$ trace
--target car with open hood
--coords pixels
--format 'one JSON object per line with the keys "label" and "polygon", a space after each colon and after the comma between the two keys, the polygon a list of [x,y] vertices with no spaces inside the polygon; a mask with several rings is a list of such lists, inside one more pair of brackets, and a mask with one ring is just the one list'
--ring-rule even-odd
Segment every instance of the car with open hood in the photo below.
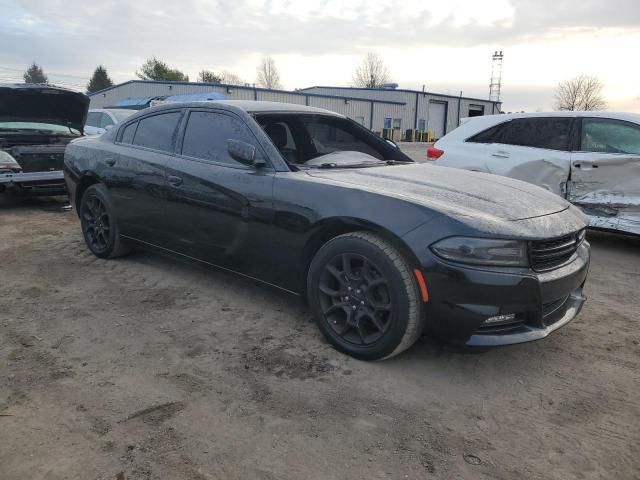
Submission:
{"label": "car with open hood", "polygon": [[90,98],[84,94],[63,88],[45,84],[0,84],[0,192],[7,191],[18,194],[31,195],[57,195],[66,193],[62,169],[65,146],[71,141],[82,136]]}
{"label": "car with open hood", "polygon": [[152,249],[235,273],[305,298],[322,333],[338,350],[365,360],[388,358],[409,348],[423,332],[466,345],[500,345],[540,339],[574,319],[585,301],[583,289],[589,265],[590,247],[585,238],[586,217],[567,201],[534,185],[507,178],[415,163],[392,144],[344,116],[316,108],[270,102],[217,101],[168,104],[141,111],[102,135],[71,142],[65,153],[65,177],[88,249],[101,259],[125,255],[132,246]]}

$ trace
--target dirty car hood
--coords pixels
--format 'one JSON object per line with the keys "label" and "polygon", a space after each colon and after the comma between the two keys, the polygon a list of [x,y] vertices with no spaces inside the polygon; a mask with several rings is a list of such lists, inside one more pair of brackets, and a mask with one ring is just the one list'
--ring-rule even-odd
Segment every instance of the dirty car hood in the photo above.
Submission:
{"label": "dirty car hood", "polygon": [[480,216],[512,221],[549,215],[569,208],[569,203],[558,196],[538,187],[516,180],[499,176],[450,168],[416,164],[373,167],[352,169],[316,170],[308,171],[312,176],[355,185],[370,191],[408,199],[415,202],[450,214],[473,217]]}
{"label": "dirty car hood", "polygon": [[82,93],[55,86],[40,84],[0,84],[0,122],[41,122],[67,126],[82,132],[86,118],[90,100],[88,96]]}

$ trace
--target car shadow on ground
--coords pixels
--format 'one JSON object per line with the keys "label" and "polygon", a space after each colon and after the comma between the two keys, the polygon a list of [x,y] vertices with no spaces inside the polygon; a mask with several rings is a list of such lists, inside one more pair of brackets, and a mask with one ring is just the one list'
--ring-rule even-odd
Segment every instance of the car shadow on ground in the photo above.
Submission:
{"label": "car shadow on ground", "polygon": [[587,235],[587,239],[592,246],[595,246],[609,250],[618,250],[631,251],[640,247],[640,235],[629,234],[603,230],[595,230],[589,229]]}
{"label": "car shadow on ground", "polygon": [[47,197],[45,196],[38,197],[38,196],[31,197],[27,196],[16,196],[5,193],[0,193],[0,212],[7,211],[24,209],[33,210],[57,212],[66,212],[71,210],[68,197],[64,196]]}

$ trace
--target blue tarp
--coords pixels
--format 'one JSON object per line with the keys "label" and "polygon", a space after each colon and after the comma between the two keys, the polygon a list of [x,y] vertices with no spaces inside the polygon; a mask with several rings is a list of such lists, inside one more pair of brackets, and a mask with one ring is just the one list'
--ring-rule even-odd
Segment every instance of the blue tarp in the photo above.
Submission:
{"label": "blue tarp", "polygon": [[203,93],[182,94],[170,96],[165,99],[165,101],[172,102],[187,102],[196,101],[219,100],[223,100],[226,98],[223,94],[215,92],[209,92]]}
{"label": "blue tarp", "polygon": [[109,108],[125,108],[138,110],[148,107],[152,100],[162,100],[166,102],[189,102],[198,101],[219,100],[223,100],[226,98],[223,94],[215,92],[202,93],[182,94],[170,96],[159,96],[147,97],[129,98],[123,99],[108,107]]}
{"label": "blue tarp", "polygon": [[148,102],[159,97],[155,96],[154,97],[150,97],[128,98],[124,99],[117,102],[112,106],[116,107],[125,107],[144,106],[148,106]]}

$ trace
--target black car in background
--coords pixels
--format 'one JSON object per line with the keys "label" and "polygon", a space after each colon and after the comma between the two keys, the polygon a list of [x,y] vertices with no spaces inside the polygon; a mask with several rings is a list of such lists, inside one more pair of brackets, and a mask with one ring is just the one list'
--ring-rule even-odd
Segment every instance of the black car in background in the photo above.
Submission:
{"label": "black car in background", "polygon": [[66,190],[62,170],[64,150],[68,142],[82,135],[90,100],[86,94],[47,84],[0,84],[0,193],[5,191],[21,195],[55,195],[66,194]]}
{"label": "black car in background", "polygon": [[101,136],[73,141],[65,152],[65,178],[80,218],[86,244],[97,257],[110,258],[125,254],[133,245],[157,249],[228,270],[306,297],[322,332],[336,348],[358,358],[370,360],[393,356],[410,347],[425,329],[441,338],[471,345],[498,345],[540,339],[575,318],[585,299],[582,292],[589,264],[590,247],[585,240],[586,217],[563,199],[527,183],[486,174],[415,164],[394,145],[341,115],[313,108],[268,102],[215,101],[165,105],[144,110]]}

